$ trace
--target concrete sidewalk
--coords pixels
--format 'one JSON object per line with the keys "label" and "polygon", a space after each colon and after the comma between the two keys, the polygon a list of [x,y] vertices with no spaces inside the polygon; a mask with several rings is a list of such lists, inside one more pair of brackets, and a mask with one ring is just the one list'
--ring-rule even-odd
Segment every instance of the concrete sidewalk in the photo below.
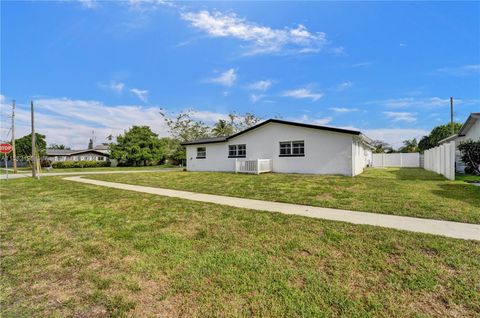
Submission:
{"label": "concrete sidewalk", "polygon": [[446,221],[372,213],[326,208],[258,200],[190,192],[143,186],[132,185],[88,179],[84,179],[80,177],[67,177],[66,180],[94,185],[126,190],[172,197],[196,201],[212,203],[241,208],[263,211],[276,212],[330,220],[346,222],[356,224],[364,224],[408,231],[438,235],[461,239],[480,241],[480,225]]}
{"label": "concrete sidewalk", "polygon": [[[159,172],[178,171],[181,169],[177,168],[163,168],[165,169],[139,170],[121,170],[103,171],[69,172],[62,172],[40,173],[39,175],[40,177],[59,176],[86,175],[105,174],[111,174],[134,173],[138,173]],[[22,172],[23,173],[11,174],[9,172],[8,177],[10,179],[16,179],[20,178],[31,177],[31,172],[26,173]],[[6,174],[0,175],[0,180],[6,180]]]}

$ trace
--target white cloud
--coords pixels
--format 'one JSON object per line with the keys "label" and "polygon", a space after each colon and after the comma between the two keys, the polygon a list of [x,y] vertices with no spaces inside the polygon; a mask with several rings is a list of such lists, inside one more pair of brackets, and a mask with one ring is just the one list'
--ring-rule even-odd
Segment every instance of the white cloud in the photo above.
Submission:
{"label": "white cloud", "polygon": [[[47,144],[55,143],[69,146],[79,149],[86,148],[93,129],[97,138],[96,143],[106,142],[105,138],[110,134],[117,136],[133,125],[149,125],[153,131],[163,136],[167,135],[168,130],[159,113],[160,107],[151,106],[147,107],[136,105],[122,105],[108,106],[98,101],[78,100],[63,98],[49,98],[34,101],[35,109],[36,131],[47,136]],[[16,116],[16,137],[21,137],[30,133],[30,105],[17,103]]]}
{"label": "white cloud", "polygon": [[249,84],[247,87],[247,88],[253,90],[264,91],[268,90],[271,86],[272,85],[272,81],[268,80],[262,80]]}
{"label": "white cloud", "polygon": [[262,26],[239,17],[234,13],[222,13],[218,11],[214,11],[211,13],[206,10],[196,12],[186,12],[181,15],[182,19],[189,22],[192,26],[204,32],[213,37],[234,38],[250,44],[247,54],[252,55],[264,53],[276,53],[282,51],[287,51],[297,53],[302,53],[317,52],[327,44],[326,35],[322,32],[311,32],[304,26],[300,24],[294,28],[274,29],[266,26]]}
{"label": "white cloud", "polygon": [[136,12],[140,13],[144,13],[154,11],[163,6],[174,7],[176,7],[174,3],[170,1],[160,0],[128,0],[127,3],[129,5],[130,9]]}
{"label": "white cloud", "polygon": [[445,67],[437,69],[437,72],[446,74],[451,75],[458,76],[475,75],[480,74],[480,64],[472,64],[468,65],[465,65],[453,67]]}
{"label": "white cloud", "polygon": [[227,113],[222,113],[203,110],[192,110],[191,113],[191,117],[196,120],[199,120],[203,122],[208,124],[212,124],[216,122],[221,119],[227,120],[229,118]]}
{"label": "white cloud", "polygon": [[207,79],[206,82],[210,83],[214,83],[229,87],[231,87],[234,83],[236,79],[237,75],[235,69],[232,68],[220,74],[219,76]]}
{"label": "white cloud", "polygon": [[423,136],[428,135],[429,131],[421,129],[412,129],[390,128],[380,128],[376,129],[363,129],[365,130],[355,129],[360,131],[369,137],[375,140],[381,140],[386,142],[391,145],[395,148],[402,146],[402,142],[403,140],[416,138],[418,140]]}
{"label": "white cloud", "polygon": [[300,99],[308,98],[309,99],[313,99],[311,100],[316,101],[319,99],[323,96],[323,93],[315,92],[313,92],[306,88],[302,88],[298,89],[285,91],[282,94],[282,96],[290,97]]}
{"label": "white cloud", "polygon": [[330,123],[333,119],[332,117],[318,118],[313,118],[307,115],[303,115],[299,117],[291,117],[287,118],[287,120],[295,122],[299,122],[304,123],[318,125],[326,125]]}
{"label": "white cloud", "polygon": [[99,7],[99,3],[95,0],[78,0],[81,4],[83,8],[92,9],[98,8]]}
{"label": "white cloud", "polygon": [[397,122],[401,121],[411,123],[416,121],[417,119],[414,113],[404,112],[393,112],[387,111],[382,113],[384,114],[384,115],[391,119],[395,122]]}
{"label": "white cloud", "polygon": [[121,93],[125,87],[125,85],[124,83],[112,81],[108,84],[102,83],[101,82],[97,84],[100,88],[106,90],[110,90],[116,93]]}
{"label": "white cloud", "polygon": [[[420,98],[407,97],[405,98],[399,98],[379,100],[369,102],[366,104],[374,104],[391,108],[417,108],[415,109],[421,108],[430,109],[442,107],[449,107],[450,103],[450,98],[444,98],[436,97]],[[458,99],[454,98],[454,105],[475,105],[480,104],[480,100],[476,99]]]}
{"label": "white cloud", "polygon": [[330,109],[338,113],[344,113],[355,112],[359,110],[356,108],[351,108],[337,107],[334,107],[330,108]]}
{"label": "white cloud", "polygon": [[256,95],[258,94],[251,94],[250,96],[250,100],[254,103],[255,103],[265,97],[267,95],[260,94]]}
{"label": "white cloud", "polygon": [[343,82],[337,85],[335,88],[336,91],[342,91],[352,86],[353,84],[353,83],[349,81],[344,81],[346,82]]}
{"label": "white cloud", "polygon": [[148,100],[148,90],[143,90],[135,88],[130,89],[131,94],[132,93],[143,102],[147,102]]}

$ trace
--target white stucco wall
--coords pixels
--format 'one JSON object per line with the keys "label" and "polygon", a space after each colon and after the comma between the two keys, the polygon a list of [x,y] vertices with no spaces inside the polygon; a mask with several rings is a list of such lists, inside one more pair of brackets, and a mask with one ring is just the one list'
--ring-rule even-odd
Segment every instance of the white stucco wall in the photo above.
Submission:
{"label": "white stucco wall", "polygon": [[[366,163],[363,150],[361,150],[362,158],[356,158],[354,162],[358,162],[357,168],[353,171],[352,148],[353,135],[342,133],[326,131],[277,123],[270,123],[231,139],[227,142],[187,146],[187,171],[234,171],[235,158],[228,158],[228,145],[246,144],[246,159],[272,159],[273,172],[286,173],[338,174],[351,175],[355,172],[362,171]],[[279,157],[279,142],[284,141],[297,141],[302,139],[305,144],[305,157]],[[196,159],[196,147],[206,147],[207,152],[206,159]]]}
{"label": "white stucco wall", "polygon": [[470,128],[467,132],[464,137],[461,137],[465,140],[471,139],[475,141],[480,139],[480,120],[477,119],[474,124],[474,125],[470,127]]}
{"label": "white stucco wall", "polygon": [[372,163],[372,153],[371,149],[364,144],[360,139],[353,137],[352,147],[352,151],[353,165],[352,164],[353,175],[357,175],[362,173],[364,169],[368,165]]}

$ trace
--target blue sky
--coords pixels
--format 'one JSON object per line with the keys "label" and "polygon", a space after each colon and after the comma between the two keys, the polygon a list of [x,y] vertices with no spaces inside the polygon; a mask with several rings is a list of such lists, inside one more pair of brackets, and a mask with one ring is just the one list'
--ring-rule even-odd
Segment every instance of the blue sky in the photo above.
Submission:
{"label": "blue sky", "polygon": [[231,112],[252,112],[265,119],[273,117],[318,124],[359,129],[372,138],[385,140],[397,146],[403,139],[423,136],[435,126],[449,120],[449,96],[455,97],[455,119],[463,122],[471,111],[480,111],[480,4],[476,2],[435,3],[315,2],[195,2],[132,1],[118,2],[85,1],[56,2],[1,2],[1,65],[2,139],[8,138],[8,104],[15,98],[17,102],[17,135],[27,134],[29,122],[28,103],[32,98],[37,106],[38,131],[47,135],[47,143],[60,143],[79,148],[85,148],[94,129],[98,144],[110,133],[117,135],[133,124],[148,124],[162,136],[168,133],[158,112],[161,107],[172,116],[183,110],[191,109],[195,118],[211,123]]}

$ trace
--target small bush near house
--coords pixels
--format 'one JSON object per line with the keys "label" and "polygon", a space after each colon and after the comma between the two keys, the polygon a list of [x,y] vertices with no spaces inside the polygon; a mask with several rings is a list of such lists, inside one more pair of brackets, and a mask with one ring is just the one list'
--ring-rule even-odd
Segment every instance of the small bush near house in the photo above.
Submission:
{"label": "small bush near house", "polygon": [[104,167],[108,167],[110,166],[110,162],[106,161],[66,161],[64,162],[56,162],[52,163],[52,167],[55,168],[59,169],[74,168],[89,168]]}
{"label": "small bush near house", "polygon": [[466,165],[465,172],[471,174],[475,174],[480,175],[480,141],[466,140],[468,141],[461,142],[459,146],[458,145],[458,149],[462,154],[461,159]]}

